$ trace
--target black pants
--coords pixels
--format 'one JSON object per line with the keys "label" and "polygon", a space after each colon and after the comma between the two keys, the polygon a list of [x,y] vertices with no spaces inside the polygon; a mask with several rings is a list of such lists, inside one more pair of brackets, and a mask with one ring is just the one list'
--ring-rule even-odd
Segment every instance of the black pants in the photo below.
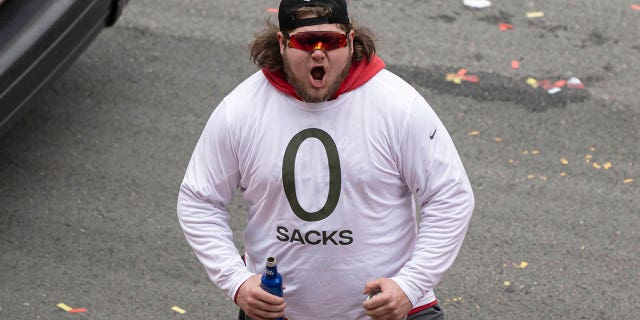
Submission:
{"label": "black pants", "polygon": [[[406,320],[444,320],[444,313],[441,308],[437,305],[429,308],[413,314],[406,318]],[[246,316],[243,310],[239,310],[238,320],[250,320],[252,319]]]}

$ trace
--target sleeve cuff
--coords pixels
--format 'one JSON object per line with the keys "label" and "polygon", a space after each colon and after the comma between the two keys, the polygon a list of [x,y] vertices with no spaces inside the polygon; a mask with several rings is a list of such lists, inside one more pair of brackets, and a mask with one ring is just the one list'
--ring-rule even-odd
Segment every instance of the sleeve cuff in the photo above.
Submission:
{"label": "sleeve cuff", "polygon": [[410,302],[412,306],[413,307],[417,306],[421,297],[416,292],[411,290],[411,286],[404,280],[401,278],[396,276],[396,277],[391,278],[404,292],[410,301]]}
{"label": "sleeve cuff", "polygon": [[231,291],[229,297],[234,300],[233,301],[236,305],[238,301],[236,301],[239,290],[240,287],[251,277],[256,274],[247,271],[237,277],[238,281],[237,280],[237,285],[235,285]]}

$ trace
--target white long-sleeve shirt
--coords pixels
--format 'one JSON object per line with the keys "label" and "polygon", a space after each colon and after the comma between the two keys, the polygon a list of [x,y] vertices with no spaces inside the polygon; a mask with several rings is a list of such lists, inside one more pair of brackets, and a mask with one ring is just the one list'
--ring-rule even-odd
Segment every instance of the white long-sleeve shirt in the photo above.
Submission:
{"label": "white long-sleeve shirt", "polygon": [[[213,282],[233,299],[241,284],[255,273],[264,273],[266,257],[275,256],[285,284],[286,317],[291,320],[332,319],[365,319],[362,291],[367,281],[383,277],[392,278],[404,291],[415,308],[435,300],[433,289],[454,260],[462,244],[474,206],[472,190],[459,156],[447,131],[433,110],[419,93],[403,80],[386,70],[382,70],[362,86],[325,103],[305,103],[274,89],[261,72],[255,73],[230,93],[213,112],[195,148],[179,192],[178,216],[186,237]],[[243,235],[245,248],[246,266],[232,240],[227,206],[238,188],[248,204],[247,223]],[[416,224],[416,202],[422,218],[420,224]]]}

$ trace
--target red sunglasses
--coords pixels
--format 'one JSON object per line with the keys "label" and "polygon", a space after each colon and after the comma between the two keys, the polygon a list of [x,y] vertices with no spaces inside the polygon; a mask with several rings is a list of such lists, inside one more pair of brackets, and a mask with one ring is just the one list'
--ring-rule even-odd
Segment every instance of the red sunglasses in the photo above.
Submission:
{"label": "red sunglasses", "polygon": [[332,50],[345,47],[347,46],[347,36],[343,33],[331,31],[313,31],[309,32],[301,32],[294,34],[285,36],[288,40],[288,47],[310,52],[317,50]]}

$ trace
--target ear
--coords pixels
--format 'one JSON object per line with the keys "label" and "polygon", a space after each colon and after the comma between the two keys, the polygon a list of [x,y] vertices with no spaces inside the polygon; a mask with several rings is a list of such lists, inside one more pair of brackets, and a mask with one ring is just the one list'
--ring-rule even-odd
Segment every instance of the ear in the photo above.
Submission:
{"label": "ear", "polygon": [[277,32],[277,39],[279,43],[281,56],[282,55],[284,54],[285,46],[285,42],[286,40],[284,34],[281,32]]}

